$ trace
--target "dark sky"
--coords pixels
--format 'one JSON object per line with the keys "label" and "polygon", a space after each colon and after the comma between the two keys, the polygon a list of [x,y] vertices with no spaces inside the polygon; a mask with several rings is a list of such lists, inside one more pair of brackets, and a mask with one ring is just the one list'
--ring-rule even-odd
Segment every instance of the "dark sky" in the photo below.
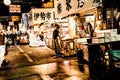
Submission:
{"label": "dark sky", "polygon": [[[42,6],[42,0],[22,0],[24,1],[20,0],[11,0],[14,1],[21,1],[19,2],[14,2],[11,4],[17,4],[21,5],[21,12],[24,13],[29,12],[30,9],[34,7],[38,7],[38,8]],[[11,15],[9,12],[9,7],[4,5],[3,2],[3,0],[0,0],[0,16],[7,16]],[[45,0],[45,2],[49,1],[50,0]]]}

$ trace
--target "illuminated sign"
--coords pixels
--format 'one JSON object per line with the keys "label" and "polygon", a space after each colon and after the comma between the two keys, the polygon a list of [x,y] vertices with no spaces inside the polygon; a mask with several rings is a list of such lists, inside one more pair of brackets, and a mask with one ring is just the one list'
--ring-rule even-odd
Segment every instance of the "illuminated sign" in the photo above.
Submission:
{"label": "illuminated sign", "polygon": [[12,16],[12,21],[14,22],[15,21],[19,21],[19,17],[17,16]]}
{"label": "illuminated sign", "polygon": [[46,8],[53,8],[54,6],[54,1],[52,0],[46,3],[43,3],[43,7]]}
{"label": "illuminated sign", "polygon": [[9,12],[12,13],[21,13],[21,6],[19,5],[9,5]]}

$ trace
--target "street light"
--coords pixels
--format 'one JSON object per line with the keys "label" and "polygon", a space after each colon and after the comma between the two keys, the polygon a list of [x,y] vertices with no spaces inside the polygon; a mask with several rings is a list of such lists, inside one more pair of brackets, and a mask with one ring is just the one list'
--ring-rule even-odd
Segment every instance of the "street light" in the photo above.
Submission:
{"label": "street light", "polygon": [[11,0],[5,0],[3,1],[6,6],[7,4],[7,6],[11,4]]}

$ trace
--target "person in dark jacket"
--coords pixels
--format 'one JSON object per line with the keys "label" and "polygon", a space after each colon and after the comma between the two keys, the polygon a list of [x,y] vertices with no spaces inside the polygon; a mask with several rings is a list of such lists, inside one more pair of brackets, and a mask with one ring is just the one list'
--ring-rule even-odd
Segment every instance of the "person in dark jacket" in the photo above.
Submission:
{"label": "person in dark jacket", "polygon": [[54,41],[55,51],[56,55],[59,55],[60,53],[60,45],[58,41],[59,41],[59,28],[60,28],[58,24],[55,24],[55,30],[53,32],[53,37]]}
{"label": "person in dark jacket", "polygon": [[93,37],[94,35],[93,36],[94,30],[90,22],[87,22],[86,24],[85,33],[90,35],[90,37]]}

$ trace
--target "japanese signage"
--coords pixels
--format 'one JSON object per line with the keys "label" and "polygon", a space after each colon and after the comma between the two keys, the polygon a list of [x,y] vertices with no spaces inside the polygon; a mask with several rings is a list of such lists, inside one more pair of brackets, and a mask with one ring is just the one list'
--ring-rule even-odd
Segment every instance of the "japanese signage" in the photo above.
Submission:
{"label": "japanese signage", "polygon": [[71,0],[66,0],[66,10],[68,10],[68,11],[72,8],[71,4]]}
{"label": "japanese signage", "polygon": [[9,12],[12,13],[20,13],[21,12],[21,8],[20,5],[9,5]]}
{"label": "japanese signage", "polygon": [[93,4],[93,0],[55,0],[55,2],[53,3],[57,3],[53,5],[55,6],[56,14],[56,16],[61,17],[68,16],[70,14],[84,12],[82,11],[88,10],[94,7],[91,5]]}
{"label": "japanese signage", "polygon": [[29,14],[30,15],[29,17],[32,23],[32,24],[36,24],[46,21],[54,21],[56,18],[56,20],[69,15],[71,14],[83,12],[90,9],[95,8],[91,5],[93,4],[93,0],[54,0],[54,4],[55,2],[54,7],[55,8],[40,8],[40,9],[38,8],[32,9]]}
{"label": "japanese signage", "polygon": [[53,21],[55,17],[55,14],[54,9],[32,9],[31,12],[32,10],[32,15],[30,17],[32,16],[33,23],[35,24],[47,21]]}
{"label": "japanese signage", "polygon": [[48,11],[46,12],[34,13],[34,20],[36,20],[40,17],[42,21],[48,20],[52,17],[51,16],[52,13]]}

